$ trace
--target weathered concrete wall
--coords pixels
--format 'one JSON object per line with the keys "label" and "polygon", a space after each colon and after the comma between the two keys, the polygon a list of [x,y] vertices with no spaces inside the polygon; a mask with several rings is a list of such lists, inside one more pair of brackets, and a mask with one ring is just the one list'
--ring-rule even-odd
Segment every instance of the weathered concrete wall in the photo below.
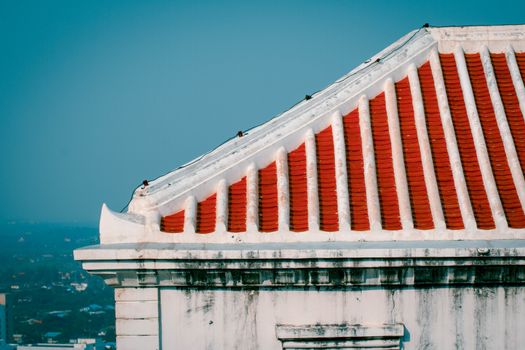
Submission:
{"label": "weathered concrete wall", "polygon": [[115,304],[117,345],[118,350],[135,349],[149,349],[154,350],[159,349],[159,305],[158,292],[157,288],[117,288],[115,291]]}
{"label": "weathered concrete wall", "polygon": [[203,245],[97,246],[75,251],[75,257],[83,262],[83,267],[115,287],[118,350],[157,349],[283,349],[305,349],[317,333],[310,330],[321,329],[323,341],[337,343],[333,348],[351,348],[355,345],[386,349],[399,349],[400,340],[405,349],[520,349],[525,342],[525,273],[525,240],[500,240],[492,241],[345,243],[274,245]]}
{"label": "weathered concrete wall", "polygon": [[276,324],[300,325],[311,324],[352,324],[375,325],[401,323],[406,326],[401,345],[405,349],[519,349],[525,342],[525,288],[514,286],[497,287],[482,286],[478,287],[457,287],[392,289],[332,290],[313,289],[295,290],[234,290],[218,289],[214,290],[161,288],[160,292],[161,310],[161,337],[162,349],[212,349],[216,350],[247,349],[282,349],[282,345],[276,336]]}

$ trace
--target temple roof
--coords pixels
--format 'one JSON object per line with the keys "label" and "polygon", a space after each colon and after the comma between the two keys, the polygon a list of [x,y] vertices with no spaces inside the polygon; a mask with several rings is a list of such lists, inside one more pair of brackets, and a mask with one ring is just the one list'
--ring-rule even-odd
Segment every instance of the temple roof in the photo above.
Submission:
{"label": "temple roof", "polygon": [[137,189],[126,214],[113,213],[103,205],[100,229],[102,243],[170,242],[244,242],[477,239],[525,238],[525,86],[525,25],[506,26],[421,28],[411,32],[328,87],[266,123],[245,133],[201,157]]}

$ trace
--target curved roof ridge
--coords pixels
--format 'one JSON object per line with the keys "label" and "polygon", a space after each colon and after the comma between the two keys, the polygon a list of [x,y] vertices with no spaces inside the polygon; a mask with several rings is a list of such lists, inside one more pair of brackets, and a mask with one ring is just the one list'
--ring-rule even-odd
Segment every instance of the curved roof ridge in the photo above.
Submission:
{"label": "curved roof ridge", "polygon": [[[418,46],[422,46],[426,49],[434,43],[428,32],[428,28],[419,28],[408,33],[392,44],[346,74],[327,87],[313,95],[311,99],[302,101],[290,109],[251,130],[244,137],[231,139],[210,152],[198,157],[182,166],[150,182],[146,189],[142,186],[136,189],[130,205],[130,211],[134,212],[162,205],[162,201],[145,204],[145,198],[156,196],[159,192],[174,193],[194,187],[188,180],[188,175],[195,179],[195,171],[209,168],[221,162],[226,162],[233,155],[238,154],[241,149],[243,153],[251,150],[256,153],[260,146],[257,142],[269,135],[275,134],[276,130],[288,127],[300,118],[302,123],[310,123],[318,116],[319,110],[323,111],[327,108],[334,107],[334,101],[328,101],[333,98],[342,99],[336,95],[355,84],[358,91],[365,90],[368,84],[372,84],[391,69],[384,69],[384,62],[395,61],[396,57],[403,56],[405,57],[418,51]],[[364,78],[371,78],[364,84],[359,81]],[[427,38],[421,45],[417,45],[421,40]],[[205,176],[199,183],[207,181]],[[216,175],[212,170],[210,176]],[[384,61],[377,62],[382,57]],[[407,55],[407,51],[412,51]]]}

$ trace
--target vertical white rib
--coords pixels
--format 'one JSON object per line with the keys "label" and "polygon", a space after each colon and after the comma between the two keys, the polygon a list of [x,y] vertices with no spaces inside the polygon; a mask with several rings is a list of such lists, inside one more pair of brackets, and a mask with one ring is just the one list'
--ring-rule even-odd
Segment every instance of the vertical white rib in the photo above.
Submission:
{"label": "vertical white rib", "polygon": [[278,229],[281,231],[289,231],[289,187],[288,172],[287,153],[284,147],[281,147],[277,152],[276,166],[277,178],[278,204]]}
{"label": "vertical white rib", "polygon": [[381,221],[377,182],[374,150],[370,117],[368,96],[364,95],[359,100],[359,120],[360,132],[362,140],[362,144],[366,193],[367,201],[367,207],[371,231],[380,231],[382,227]]}
{"label": "vertical white rib", "polygon": [[[160,213],[156,210],[151,210],[144,214],[145,224],[145,228],[147,233],[157,232],[160,230],[162,217]],[[105,205],[104,203],[103,207],[103,209]],[[107,207],[106,205],[106,208],[108,211]]]}
{"label": "vertical white rib", "polygon": [[389,133],[391,144],[394,176],[399,206],[401,223],[403,229],[411,229],[414,227],[412,217],[407,178],[403,155],[403,150],[398,113],[397,104],[397,99],[394,84],[392,79],[388,78],[385,83],[385,99]]}
{"label": "vertical white rib", "polygon": [[315,136],[312,129],[309,129],[306,134],[305,146],[307,169],[308,214],[308,218],[309,230],[314,231],[319,230],[319,213],[318,190],[317,168],[316,149]]}
{"label": "vertical white rib", "polygon": [[247,232],[254,233],[258,231],[258,170],[253,162],[248,168],[247,173],[247,213],[246,218],[247,222]]}
{"label": "vertical white rib", "polygon": [[194,196],[190,196],[186,199],[185,206],[184,229],[184,233],[195,233],[196,231],[196,226],[197,206],[197,202],[195,197]]}
{"label": "vertical white rib", "polygon": [[521,112],[525,119],[525,88],[517,62],[513,48],[509,46],[506,51],[506,58],[509,69],[516,92]]}
{"label": "vertical white rib", "polygon": [[445,229],[446,227],[442,208],[439,193],[432,157],[426,124],[424,107],[422,94],[418,76],[417,69],[414,64],[411,64],[408,71],[415,121],[416,128],[423,169],[425,183],[428,195],[434,225],[436,229]]}
{"label": "vertical white rib", "polygon": [[480,55],[490,95],[496,118],[498,129],[503,142],[506,156],[511,173],[520,201],[522,207],[525,208],[525,180],[520,165],[516,149],[514,143],[501,98],[494,71],[492,66],[490,54],[487,47],[483,46],[481,49]]}
{"label": "vertical white rib", "polygon": [[487,150],[475,102],[475,100],[462,47],[458,45],[454,53],[460,79],[461,86],[465,101],[468,118],[474,142],[477,158],[479,163],[483,181],[494,220],[498,230],[505,230],[508,226],[504,214],[501,202],[497,190],[489,159]]}
{"label": "vertical white rib", "polygon": [[463,222],[467,230],[476,230],[476,223],[468,192],[456,138],[446,91],[443,75],[437,50],[433,47],[430,57],[430,62],[437,98],[440,114],[446,142],[447,151],[449,156],[452,173],[460,210]]}
{"label": "vertical white rib", "polygon": [[351,221],[348,188],[345,141],[344,134],[343,122],[341,113],[338,111],[332,116],[332,124],[334,148],[335,171],[337,196],[338,214],[339,231],[350,231],[350,225]]}
{"label": "vertical white rib", "polygon": [[215,232],[226,232],[227,228],[228,216],[228,188],[225,180],[221,179],[218,184],[217,188],[216,205],[216,225]]}

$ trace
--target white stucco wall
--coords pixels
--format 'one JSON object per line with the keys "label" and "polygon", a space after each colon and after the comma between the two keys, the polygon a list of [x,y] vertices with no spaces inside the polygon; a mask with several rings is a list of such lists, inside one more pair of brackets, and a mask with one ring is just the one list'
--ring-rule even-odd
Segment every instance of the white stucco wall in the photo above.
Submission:
{"label": "white stucco wall", "polygon": [[400,323],[406,325],[402,343],[403,349],[518,349],[525,344],[525,287],[486,287],[468,287],[413,289],[321,290],[233,290],[161,289],[161,337],[162,349],[212,349],[216,350],[247,349],[283,349],[274,329],[277,324],[304,325],[309,324],[353,324],[374,325]]}
{"label": "white stucco wall", "polygon": [[[399,349],[400,339],[403,349],[520,349],[525,339],[525,240],[500,240],[496,241],[389,242],[328,242],[323,244],[261,245],[200,245],[101,245],[75,250],[75,259],[82,260],[84,269],[103,278],[108,285],[115,287],[117,345],[119,350],[200,349],[283,349],[275,329],[277,325],[290,326],[280,333],[294,333],[293,327],[303,326],[307,333],[318,335],[313,329],[319,327],[329,333],[341,325],[350,343],[362,342],[362,338],[351,334],[352,330],[363,330],[367,335],[382,330],[396,335],[369,336],[370,341],[391,343],[395,340],[399,345],[382,349]],[[300,342],[305,339],[280,337],[290,344]],[[286,349],[305,349],[291,346]],[[322,328],[328,325],[336,328]]]}

